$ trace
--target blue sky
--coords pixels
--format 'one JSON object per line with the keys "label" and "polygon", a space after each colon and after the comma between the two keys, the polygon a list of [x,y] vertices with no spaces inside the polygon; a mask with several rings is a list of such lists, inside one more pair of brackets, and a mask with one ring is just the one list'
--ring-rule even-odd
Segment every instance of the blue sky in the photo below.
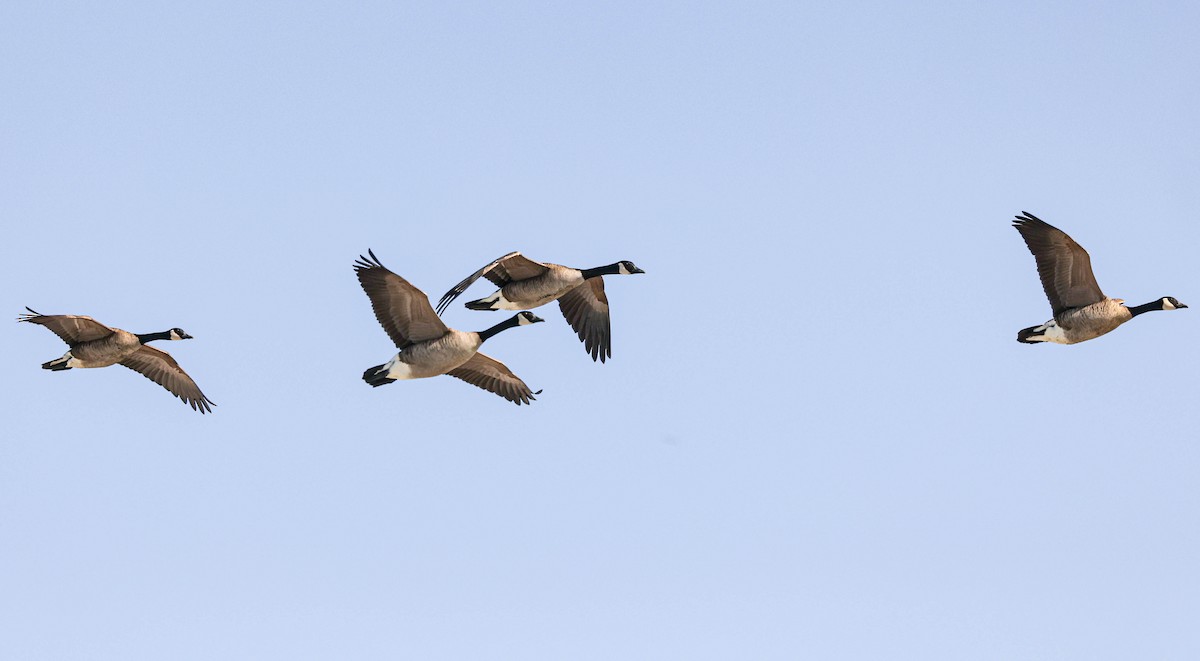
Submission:
{"label": "blue sky", "polygon": [[[1193,258],[1200,246],[1197,8],[1186,3],[607,3],[603,4],[67,3],[0,6],[0,208],[7,234],[0,247],[6,309],[81,314],[139,333],[181,326],[196,339],[165,345],[219,407],[201,417],[138,375],[119,368],[51,373],[37,367],[66,350],[54,335],[25,323],[0,325],[4,437],[0,450],[0,606],[7,654],[20,659],[1069,659],[1196,659],[1200,538],[1193,311],[1148,315],[1102,339],[1073,347],[1018,345],[1015,332],[1050,317],[1029,253],[1008,221],[1025,209],[1062,228],[1088,249],[1104,292],[1139,304],[1167,294],[1200,306]],[[594,365],[554,308],[538,310],[548,323],[502,333],[486,349],[544,395],[522,408],[448,377],[368,388],[359,375],[394,354],[350,268],[367,249],[433,297],[505,251],[585,268],[630,258],[648,274],[609,278],[614,358]],[[451,327],[480,330],[498,319],[454,305],[445,316]]]}

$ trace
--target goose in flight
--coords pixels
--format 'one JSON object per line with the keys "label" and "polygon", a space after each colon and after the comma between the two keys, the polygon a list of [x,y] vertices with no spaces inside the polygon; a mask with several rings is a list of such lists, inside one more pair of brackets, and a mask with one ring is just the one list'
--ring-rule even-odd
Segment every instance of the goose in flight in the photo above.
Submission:
{"label": "goose in flight", "polygon": [[522,312],[488,329],[477,332],[465,332],[448,328],[433,309],[426,294],[381,264],[370,249],[367,257],[360,256],[354,267],[361,286],[369,298],[376,318],[400,351],[389,362],[369,368],[363,374],[364,381],[376,387],[404,379],[426,378],[446,374],[496,394],[518,405],[530,403],[540,391],[534,392],[504,364],[477,351],[483,342],[507,329],[544,321],[529,312]]}
{"label": "goose in flight", "polygon": [[193,338],[178,327],[157,333],[137,334],[104,325],[87,316],[75,315],[42,315],[27,307],[28,313],[20,314],[18,321],[44,326],[62,339],[71,348],[62,357],[44,363],[41,368],[54,371],[62,371],[74,368],[99,368],[117,364],[134,370],[163,387],[202,414],[209,412],[214,404],[201,391],[193,380],[168,353],[145,344],[157,340],[183,340]]}
{"label": "goose in flight", "polygon": [[1012,222],[1035,258],[1042,285],[1053,311],[1053,318],[1045,323],[1020,330],[1017,339],[1023,343],[1053,342],[1063,344],[1072,344],[1096,338],[1109,332],[1142,313],[1159,310],[1174,310],[1188,307],[1170,295],[1138,306],[1126,307],[1123,299],[1112,299],[1103,294],[1093,273],[1088,252],[1065,233],[1025,211]]}
{"label": "goose in flight", "polygon": [[437,309],[439,314],[481,276],[501,288],[489,296],[466,303],[466,307],[473,310],[522,310],[535,308],[557,300],[563,316],[584,344],[585,351],[601,363],[611,356],[610,322],[609,307],[602,276],[646,273],[628,260],[590,269],[577,269],[556,264],[536,262],[516,252],[512,252],[489,263],[465,279],[441,297]]}

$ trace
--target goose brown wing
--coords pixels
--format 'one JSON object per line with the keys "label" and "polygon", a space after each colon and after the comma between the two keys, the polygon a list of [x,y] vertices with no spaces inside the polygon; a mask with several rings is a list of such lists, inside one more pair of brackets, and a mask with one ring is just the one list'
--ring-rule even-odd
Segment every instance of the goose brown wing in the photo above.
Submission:
{"label": "goose brown wing", "polygon": [[584,343],[585,349],[594,360],[605,361],[607,357],[611,357],[610,323],[609,308],[602,277],[596,276],[586,280],[559,298],[559,306],[563,316]]}
{"label": "goose brown wing", "polygon": [[30,314],[19,315],[18,320],[44,326],[70,345],[101,339],[113,334],[113,330],[90,317],[78,315],[43,315],[26,307]]}
{"label": "goose brown wing", "polygon": [[520,379],[503,364],[481,353],[476,353],[467,362],[447,374],[496,394],[518,405],[530,403],[541,390],[535,393]]}
{"label": "goose brown wing", "polygon": [[454,299],[460,295],[472,284],[481,277],[485,277],[499,288],[513,281],[529,279],[545,273],[549,267],[544,264],[536,262],[525,257],[518,252],[511,252],[491,262],[463,280],[441,297],[437,306],[437,313],[442,313]]}
{"label": "goose brown wing", "polygon": [[124,360],[120,364],[137,372],[165,388],[184,402],[201,413],[211,412],[211,407],[216,405],[203,394],[194,381],[178,364],[170,355],[165,352],[147,345],[142,345],[136,352]]}
{"label": "goose brown wing", "polygon": [[431,306],[428,297],[420,290],[382,265],[372,252],[368,250],[369,258],[360,256],[354,267],[361,286],[370,299],[376,318],[398,348],[403,349],[411,344],[441,337],[447,333],[448,329]]}
{"label": "goose brown wing", "polygon": [[1012,222],[1022,236],[1035,259],[1043,288],[1055,315],[1067,309],[1083,307],[1106,299],[1098,284],[1093,273],[1088,252],[1065,233],[1026,212]]}

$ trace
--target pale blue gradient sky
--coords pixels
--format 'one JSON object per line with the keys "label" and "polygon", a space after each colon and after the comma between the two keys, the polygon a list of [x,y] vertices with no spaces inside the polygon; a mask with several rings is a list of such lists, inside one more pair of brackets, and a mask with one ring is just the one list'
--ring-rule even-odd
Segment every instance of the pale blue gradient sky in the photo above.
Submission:
{"label": "pale blue gradient sky", "polygon": [[[66,350],[50,332],[26,324],[0,324],[4,440],[0,444],[0,615],[6,657],[17,659],[1194,659],[1200,656],[1200,458],[1195,421],[1198,310],[1149,315],[1103,339],[1074,347],[1018,345],[1015,332],[1049,317],[1032,259],[1008,220],[1023,208],[1068,231],[1090,251],[1105,293],[1139,303],[1167,294],[1200,307],[1194,257],[1200,250],[1200,52],[1192,3],[718,3],[483,3],[8,3],[0,7],[0,196],[3,309],[85,314],[137,333],[181,326],[197,339],[165,345],[219,406],[201,417],[138,375],[119,368],[49,374],[37,366]],[[359,374],[394,354],[350,268],[366,248],[435,298],[481,264],[510,250],[583,268],[631,258],[648,275],[610,278],[615,356],[604,366],[591,363],[554,307],[538,310],[549,322],[499,335],[486,349],[545,394],[521,408],[448,377],[369,389]],[[449,325],[478,330],[498,317],[453,306]]]}

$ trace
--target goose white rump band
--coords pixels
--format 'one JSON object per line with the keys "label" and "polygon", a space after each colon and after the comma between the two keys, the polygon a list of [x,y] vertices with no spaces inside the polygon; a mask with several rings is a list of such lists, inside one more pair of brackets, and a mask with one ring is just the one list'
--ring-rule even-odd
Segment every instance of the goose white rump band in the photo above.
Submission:
{"label": "goose white rump band", "polygon": [[413,379],[412,368],[410,365],[399,360],[399,353],[386,364],[384,368],[387,378],[402,380]]}
{"label": "goose white rump band", "polygon": [[1064,330],[1058,325],[1056,321],[1052,320],[1039,327],[1038,331],[1041,335],[1029,339],[1065,344],[1070,344],[1070,342],[1066,337]]}

